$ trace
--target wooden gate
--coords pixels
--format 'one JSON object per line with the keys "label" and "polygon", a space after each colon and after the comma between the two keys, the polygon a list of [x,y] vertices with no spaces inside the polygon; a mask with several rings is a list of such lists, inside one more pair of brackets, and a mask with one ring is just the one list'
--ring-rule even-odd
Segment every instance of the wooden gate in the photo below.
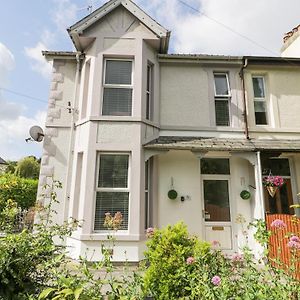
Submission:
{"label": "wooden gate", "polygon": [[[266,219],[267,229],[271,231],[271,236],[269,242],[269,256],[274,266],[285,269],[294,277],[300,280],[300,249],[292,248],[288,246],[289,241],[291,236],[296,236],[300,238],[300,220],[297,216],[282,214],[267,214]],[[274,226],[275,221],[271,227],[271,223],[276,220],[282,220],[286,226],[280,226],[278,227]],[[292,267],[295,267],[295,271],[291,272]]]}

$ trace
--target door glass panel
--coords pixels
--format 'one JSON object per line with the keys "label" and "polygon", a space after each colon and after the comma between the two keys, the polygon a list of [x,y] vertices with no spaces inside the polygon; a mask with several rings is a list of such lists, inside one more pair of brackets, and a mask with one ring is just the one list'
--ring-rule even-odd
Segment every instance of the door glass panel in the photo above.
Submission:
{"label": "door glass panel", "polygon": [[290,172],[289,160],[286,158],[276,158],[262,157],[262,161],[261,159],[262,165],[262,174],[265,176],[270,175],[268,174],[284,176],[289,176],[291,175]]}
{"label": "door glass panel", "polygon": [[223,222],[230,221],[230,212],[229,197],[228,180],[203,180],[204,189],[205,211],[205,221],[209,221],[211,222],[215,221],[219,221]]}
{"label": "door glass panel", "polygon": [[291,180],[286,178],[284,180],[285,184],[278,190],[274,196],[275,197],[271,197],[267,191],[265,189],[265,196],[266,202],[265,204],[267,213],[276,214],[294,214],[294,209],[289,207],[293,204],[291,185]]}

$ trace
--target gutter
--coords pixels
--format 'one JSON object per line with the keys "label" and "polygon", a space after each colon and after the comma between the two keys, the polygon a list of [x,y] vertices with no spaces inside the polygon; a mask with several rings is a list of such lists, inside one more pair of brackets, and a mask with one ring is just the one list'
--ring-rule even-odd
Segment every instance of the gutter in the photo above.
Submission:
{"label": "gutter", "polygon": [[242,67],[239,73],[242,83],[243,102],[243,110],[244,108],[243,116],[244,114],[245,131],[246,139],[248,140],[250,139],[249,134],[248,120],[247,115],[248,115],[246,101],[246,94],[245,85],[244,74],[244,70],[248,65],[248,59],[246,58],[243,59],[244,62]]}

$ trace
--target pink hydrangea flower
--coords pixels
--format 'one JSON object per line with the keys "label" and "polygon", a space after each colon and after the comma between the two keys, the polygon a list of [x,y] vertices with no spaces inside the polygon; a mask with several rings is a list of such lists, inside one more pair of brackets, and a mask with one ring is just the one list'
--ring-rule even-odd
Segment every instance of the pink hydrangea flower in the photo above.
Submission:
{"label": "pink hydrangea flower", "polygon": [[272,221],[271,226],[271,227],[280,228],[285,228],[288,226],[284,223],[285,222],[279,219],[276,219]]}
{"label": "pink hydrangea flower", "polygon": [[300,238],[297,236],[291,236],[290,238],[290,242],[291,241],[295,242],[300,243]]}
{"label": "pink hydrangea flower", "polygon": [[219,286],[221,283],[221,278],[217,275],[215,275],[211,280],[211,282],[214,284],[212,285]]}
{"label": "pink hydrangea flower", "polygon": [[153,236],[154,234],[155,229],[151,227],[149,227],[146,231],[146,236],[149,238]]}
{"label": "pink hydrangea flower", "polygon": [[295,241],[291,241],[291,239],[287,244],[288,247],[292,249],[299,249],[300,251],[300,243]]}
{"label": "pink hydrangea flower", "polygon": [[190,265],[194,263],[195,262],[195,258],[193,257],[189,257],[186,259],[186,263]]}

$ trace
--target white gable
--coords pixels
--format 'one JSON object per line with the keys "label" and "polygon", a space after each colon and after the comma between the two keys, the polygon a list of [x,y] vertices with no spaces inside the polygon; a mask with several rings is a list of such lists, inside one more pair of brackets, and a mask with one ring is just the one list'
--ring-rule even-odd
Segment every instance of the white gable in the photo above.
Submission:
{"label": "white gable", "polygon": [[[112,30],[116,30],[122,26],[124,30],[128,30],[132,25],[136,26],[134,19],[139,20],[142,25],[146,28],[153,34],[160,39],[160,52],[165,53],[167,52],[170,32],[163,27],[154,20],[149,16],[135,4],[129,0],[111,0],[95,11],[72,26],[68,29],[71,39],[72,39],[77,50],[81,51],[90,43],[94,40],[90,35],[85,37],[85,33],[91,30],[97,22],[98,24],[100,20],[106,19],[107,23],[106,24],[102,23],[104,27],[110,26]],[[127,13],[127,18],[123,24],[120,23],[120,20],[105,18],[108,14],[115,10],[121,6],[127,10],[133,17],[130,24],[130,20]]]}

